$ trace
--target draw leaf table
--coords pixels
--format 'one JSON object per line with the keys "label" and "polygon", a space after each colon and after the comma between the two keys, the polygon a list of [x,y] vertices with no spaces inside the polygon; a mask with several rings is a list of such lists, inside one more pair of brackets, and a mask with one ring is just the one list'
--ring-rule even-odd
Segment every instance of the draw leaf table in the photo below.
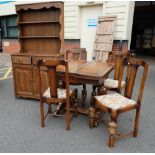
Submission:
{"label": "draw leaf table", "polygon": [[[68,61],[69,71],[69,79],[70,83],[92,84],[93,85],[93,89],[91,99],[91,105],[92,107],[94,103],[94,99],[93,96],[97,95],[96,89],[98,86],[98,94],[100,95],[104,94],[103,84],[105,79],[107,78],[110,73],[114,68],[114,64],[110,63],[97,62],[79,61],[70,61],[69,63]],[[58,74],[58,78],[61,80],[65,80],[64,74],[64,70],[62,67],[58,67],[60,68],[57,68]],[[87,114],[89,113],[88,109],[84,108],[78,108],[78,112],[85,114]]]}

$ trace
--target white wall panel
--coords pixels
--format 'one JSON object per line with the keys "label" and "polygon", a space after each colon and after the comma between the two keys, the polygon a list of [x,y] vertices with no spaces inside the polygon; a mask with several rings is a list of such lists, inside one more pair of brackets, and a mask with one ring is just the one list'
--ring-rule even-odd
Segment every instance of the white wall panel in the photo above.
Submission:
{"label": "white wall panel", "polygon": [[[127,2],[129,1],[119,1],[121,2],[115,1],[108,1],[104,2],[105,1],[99,1],[100,3],[103,2],[103,14],[105,16],[115,15],[117,16],[116,31],[114,40],[115,39],[126,39],[130,41],[131,39],[131,35],[133,19],[134,7],[135,2],[133,1]],[[81,30],[80,31],[80,26],[81,12],[80,14],[81,9],[80,9],[82,4],[86,5],[88,4],[84,1],[65,1],[64,6],[64,12],[65,20],[64,18],[65,32],[65,38],[72,39],[79,39],[81,38],[80,34]],[[18,4],[31,3],[27,1],[23,2],[25,1],[18,2],[20,1],[16,2],[13,2],[4,4],[0,6],[0,16],[15,14],[15,4]],[[30,2],[33,3],[33,1]]]}
{"label": "white wall panel", "polygon": [[131,36],[132,24],[134,8],[134,2],[125,1],[123,2],[124,1],[118,2],[119,1],[108,2],[108,1],[104,3],[103,15],[108,16],[113,15],[111,16],[116,15],[117,17],[116,28],[116,32],[114,38],[115,39],[129,40],[130,43]]}

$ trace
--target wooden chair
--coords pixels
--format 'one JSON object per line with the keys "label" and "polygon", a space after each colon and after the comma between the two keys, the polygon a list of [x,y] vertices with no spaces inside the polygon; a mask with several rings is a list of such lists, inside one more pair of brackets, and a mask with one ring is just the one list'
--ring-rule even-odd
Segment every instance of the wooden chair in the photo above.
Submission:
{"label": "wooden chair", "polygon": [[[69,82],[68,67],[68,63],[63,60],[39,60],[37,64],[38,68],[39,76],[39,80],[40,98],[40,109],[41,123],[41,127],[44,127],[44,120],[48,114],[53,115],[51,105],[54,104],[65,103],[66,105],[66,118],[67,130],[71,129],[70,128],[70,122],[71,118],[70,113],[70,102],[72,97],[74,100],[74,112],[76,116],[77,114],[77,89],[73,90],[72,91],[69,87]],[[65,73],[66,89],[58,88],[59,79],[57,79],[56,72],[56,68],[61,65],[62,67],[63,65],[65,69]],[[44,92],[42,92],[42,86],[41,71],[40,69],[42,66],[47,67],[47,71],[49,79],[49,85],[48,89]],[[44,117],[44,103],[48,104],[48,111],[46,115]],[[55,114],[54,115],[55,117]]]}
{"label": "wooden chair", "polygon": [[[87,53],[86,48],[74,48],[71,50],[66,50],[65,54],[66,52],[66,60],[75,60],[73,61],[85,60],[86,62],[87,58]],[[69,55],[71,52],[71,56],[69,59]]]}
{"label": "wooden chair", "polygon": [[[114,79],[110,79],[108,78],[104,81],[103,86],[102,92],[98,93],[99,94],[107,94],[107,91],[115,91],[119,93],[121,93],[122,88],[126,87],[125,86],[125,81],[123,81],[122,82],[123,74],[121,76],[121,72],[125,69],[124,68],[125,63],[123,63],[123,59],[126,58],[131,58],[131,54],[128,51],[124,52],[114,51],[110,51],[112,52],[104,52],[107,54],[105,58],[103,54],[102,56],[104,57],[103,61],[101,61],[102,59],[101,60],[97,59],[98,60],[94,59],[94,60],[98,62],[102,62],[115,63]],[[98,86],[99,85],[93,85],[93,89],[95,90]],[[93,96],[96,94],[91,95]]]}
{"label": "wooden chair", "polygon": [[[101,114],[102,112],[106,112],[110,113],[111,117],[111,122],[110,120],[108,128],[109,130],[109,139],[108,143],[109,147],[114,147],[114,144],[117,139],[122,138],[129,135],[133,135],[133,137],[137,137],[139,123],[141,106],[142,99],[144,86],[148,68],[148,64],[141,60],[135,59],[130,59],[130,61],[127,66],[126,86],[125,87],[124,96],[118,93],[111,94],[98,96],[95,96],[95,107],[91,107],[90,110],[90,120],[89,124],[90,128],[93,128],[95,124],[98,124],[101,120]],[[119,114],[128,111],[136,109],[136,113],[134,129],[132,132],[123,135],[116,132],[117,125],[117,121]],[[138,69],[141,65],[143,69],[139,90],[137,102],[131,99],[135,82],[136,76]]]}
{"label": "wooden chair", "polygon": [[72,55],[72,59],[75,60],[85,60],[86,62],[87,58],[87,53],[86,48],[73,48]]}
{"label": "wooden chair", "polygon": [[[73,48],[71,52],[71,50],[67,50],[66,53],[66,60],[79,61],[86,61],[87,59],[87,53],[86,48]],[[85,107],[85,104],[87,95],[86,84],[76,83],[70,83],[70,85],[83,85],[82,94],[82,107]],[[72,55],[71,58],[69,58],[69,53],[73,54]]]}
{"label": "wooden chair", "polygon": [[123,63],[123,59],[126,58],[131,58],[131,54],[127,51],[128,52],[123,52],[111,51],[113,52],[109,52],[108,58],[108,62],[112,63],[116,63],[115,64],[114,79],[111,79],[109,78],[104,81],[104,87],[105,87],[107,91],[115,91],[119,93],[121,92],[122,88],[124,88],[126,83],[124,82],[126,81],[122,81],[123,76],[124,75],[120,73],[123,73],[125,63]]}

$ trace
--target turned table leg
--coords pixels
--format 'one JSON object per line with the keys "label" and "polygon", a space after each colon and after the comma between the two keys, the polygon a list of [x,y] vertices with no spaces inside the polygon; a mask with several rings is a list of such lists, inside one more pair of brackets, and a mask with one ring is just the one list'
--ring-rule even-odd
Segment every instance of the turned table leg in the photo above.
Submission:
{"label": "turned table leg", "polygon": [[107,94],[107,91],[105,87],[104,89],[104,84],[102,84],[98,86],[98,95],[103,95]]}
{"label": "turned table leg", "polygon": [[74,100],[74,104],[73,102],[74,106],[74,116],[77,117],[78,111],[78,92],[76,88],[76,94]]}
{"label": "turned table leg", "polygon": [[98,95],[97,94],[96,90],[96,86],[94,85],[93,84],[93,89],[91,99],[91,105],[93,108],[95,104],[94,101],[94,96]]}
{"label": "turned table leg", "polygon": [[83,84],[82,97],[82,106],[84,109],[86,100],[87,95],[86,84]]}

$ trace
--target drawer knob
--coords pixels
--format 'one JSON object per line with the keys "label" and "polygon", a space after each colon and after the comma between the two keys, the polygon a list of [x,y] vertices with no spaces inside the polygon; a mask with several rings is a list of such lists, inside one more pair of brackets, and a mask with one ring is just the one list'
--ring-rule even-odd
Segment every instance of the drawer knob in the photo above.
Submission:
{"label": "drawer knob", "polygon": [[18,59],[18,62],[22,62],[22,59]]}

